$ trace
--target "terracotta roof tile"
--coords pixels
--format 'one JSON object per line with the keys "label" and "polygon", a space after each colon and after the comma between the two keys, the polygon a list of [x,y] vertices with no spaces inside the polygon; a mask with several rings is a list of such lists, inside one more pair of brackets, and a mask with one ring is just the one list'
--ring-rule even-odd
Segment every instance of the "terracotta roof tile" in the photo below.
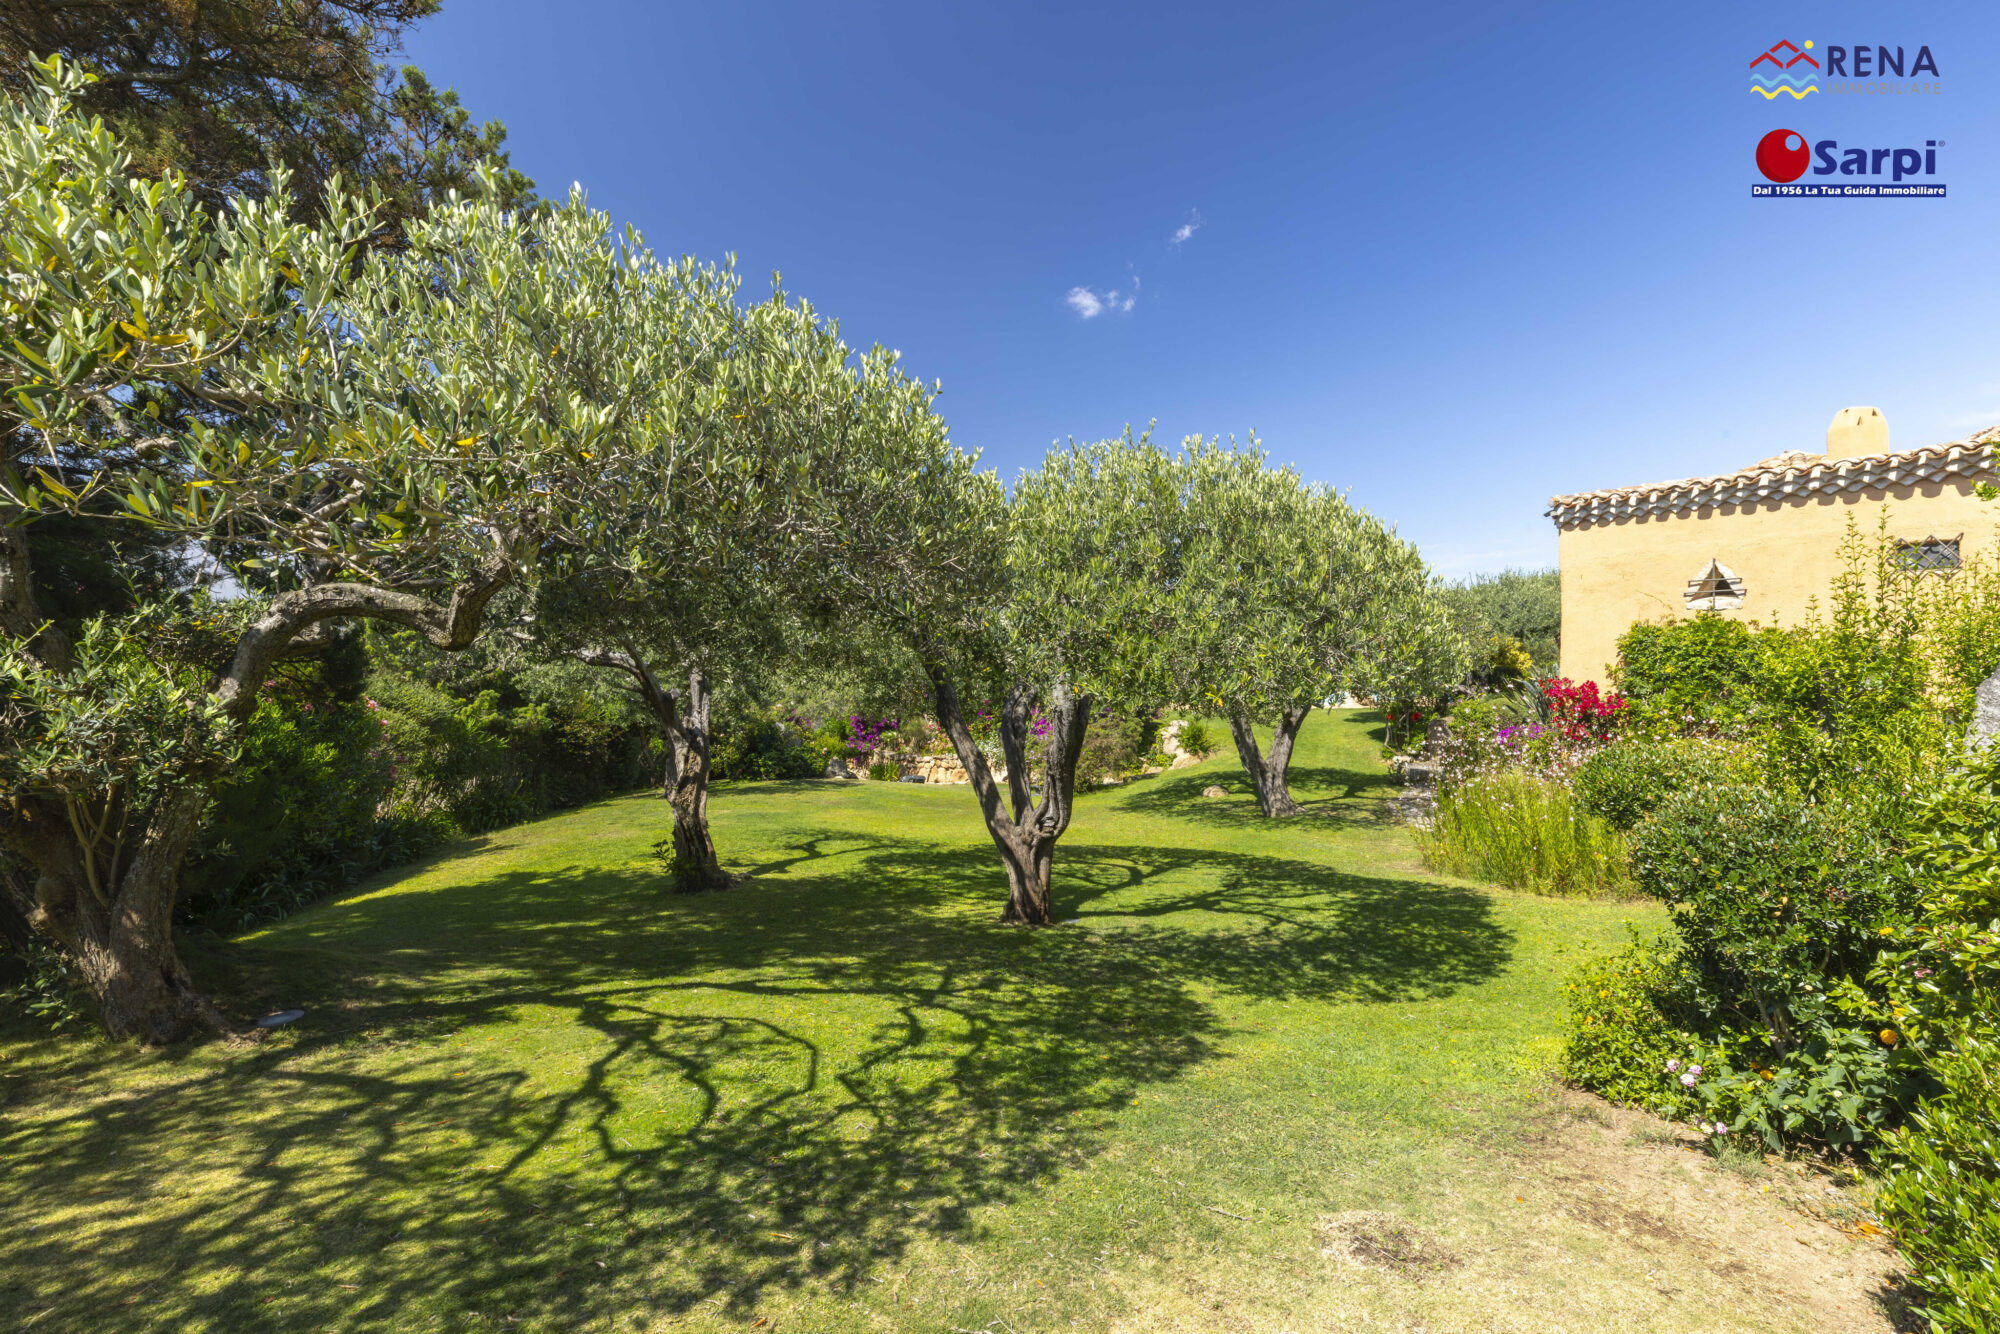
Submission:
{"label": "terracotta roof tile", "polygon": [[1992,456],[2000,435],[2000,427],[1993,427],[1958,442],[1840,459],[1795,450],[1780,454],[1733,473],[1570,494],[1552,498],[1546,514],[1564,528],[1639,516],[1686,512],[1716,506],[1798,496],[1873,489],[1961,476],[1976,481],[2000,481]]}

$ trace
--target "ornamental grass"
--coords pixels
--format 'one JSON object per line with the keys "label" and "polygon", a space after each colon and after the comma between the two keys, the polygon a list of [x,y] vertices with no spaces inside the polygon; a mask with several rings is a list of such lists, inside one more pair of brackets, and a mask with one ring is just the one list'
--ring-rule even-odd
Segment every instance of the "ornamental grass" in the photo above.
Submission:
{"label": "ornamental grass", "polygon": [[1424,861],[1432,869],[1458,876],[1487,880],[1514,889],[1569,896],[1631,893],[1624,838],[1606,822],[1584,810],[1562,783],[1518,770],[1504,769],[1480,775],[1453,787],[1441,797],[1434,817],[1415,831]]}

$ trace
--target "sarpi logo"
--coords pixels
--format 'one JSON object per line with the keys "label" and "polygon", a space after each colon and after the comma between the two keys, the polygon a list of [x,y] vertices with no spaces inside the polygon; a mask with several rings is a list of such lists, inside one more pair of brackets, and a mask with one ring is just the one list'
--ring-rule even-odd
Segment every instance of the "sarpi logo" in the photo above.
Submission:
{"label": "sarpi logo", "polygon": [[1808,53],[1815,44],[1809,39],[1800,47],[1787,40],[1781,40],[1751,62],[1751,91],[1770,101],[1780,94],[1788,94],[1797,101],[1808,94],[1819,91],[1817,84],[1820,68],[1818,60]]}
{"label": "sarpi logo", "polygon": [[[1825,139],[1809,144],[1805,136],[1788,128],[1767,132],[1757,143],[1755,158],[1760,173],[1776,186],[1753,186],[1753,195],[1902,195],[1943,196],[1946,188],[1930,179],[1903,186],[1905,179],[1936,177],[1939,140],[1926,140],[1922,147],[1843,147],[1837,139]],[[1809,172],[1816,178],[1845,178],[1792,185]],[[1879,179],[1886,175],[1890,183],[1884,186]]]}

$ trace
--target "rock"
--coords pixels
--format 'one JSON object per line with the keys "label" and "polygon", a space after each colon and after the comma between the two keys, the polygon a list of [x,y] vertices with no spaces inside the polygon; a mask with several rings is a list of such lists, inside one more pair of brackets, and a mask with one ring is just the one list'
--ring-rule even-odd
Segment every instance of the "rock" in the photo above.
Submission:
{"label": "rock", "polygon": [[1437,776],[1437,768],[1433,763],[1412,761],[1402,767],[1402,778],[1404,783],[1409,786],[1429,787],[1435,784]]}
{"label": "rock", "polygon": [[2000,667],[1984,681],[1976,688],[1974,711],[1967,733],[1967,746],[1981,746],[2000,733]]}
{"label": "rock", "polygon": [[1227,790],[1220,786],[1211,785],[1203,789],[1202,796],[1206,798],[1224,798],[1228,796]]}
{"label": "rock", "polygon": [[904,766],[926,783],[937,784],[966,784],[970,779],[955,754],[907,756],[903,761]]}
{"label": "rock", "polygon": [[303,1017],[306,1012],[302,1009],[288,1009],[264,1016],[255,1021],[255,1027],[267,1029],[280,1027],[291,1023]]}
{"label": "rock", "polygon": [[907,783],[911,783],[922,784],[926,782],[924,775],[920,773],[903,774],[897,781]]}
{"label": "rock", "polygon": [[847,760],[838,756],[829,759],[822,776],[831,779],[851,780],[856,777]]}
{"label": "rock", "polygon": [[1174,770],[1193,766],[1201,762],[1198,757],[1185,751],[1174,756],[1169,767]]}

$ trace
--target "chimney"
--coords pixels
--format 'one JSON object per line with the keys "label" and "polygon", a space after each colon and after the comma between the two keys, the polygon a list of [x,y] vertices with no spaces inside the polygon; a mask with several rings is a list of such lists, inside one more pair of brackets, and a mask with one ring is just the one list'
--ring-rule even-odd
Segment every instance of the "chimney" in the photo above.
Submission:
{"label": "chimney", "polygon": [[1845,407],[1834,418],[1828,429],[1826,454],[1829,459],[1842,459],[1887,452],[1889,447],[1887,422],[1876,407]]}

